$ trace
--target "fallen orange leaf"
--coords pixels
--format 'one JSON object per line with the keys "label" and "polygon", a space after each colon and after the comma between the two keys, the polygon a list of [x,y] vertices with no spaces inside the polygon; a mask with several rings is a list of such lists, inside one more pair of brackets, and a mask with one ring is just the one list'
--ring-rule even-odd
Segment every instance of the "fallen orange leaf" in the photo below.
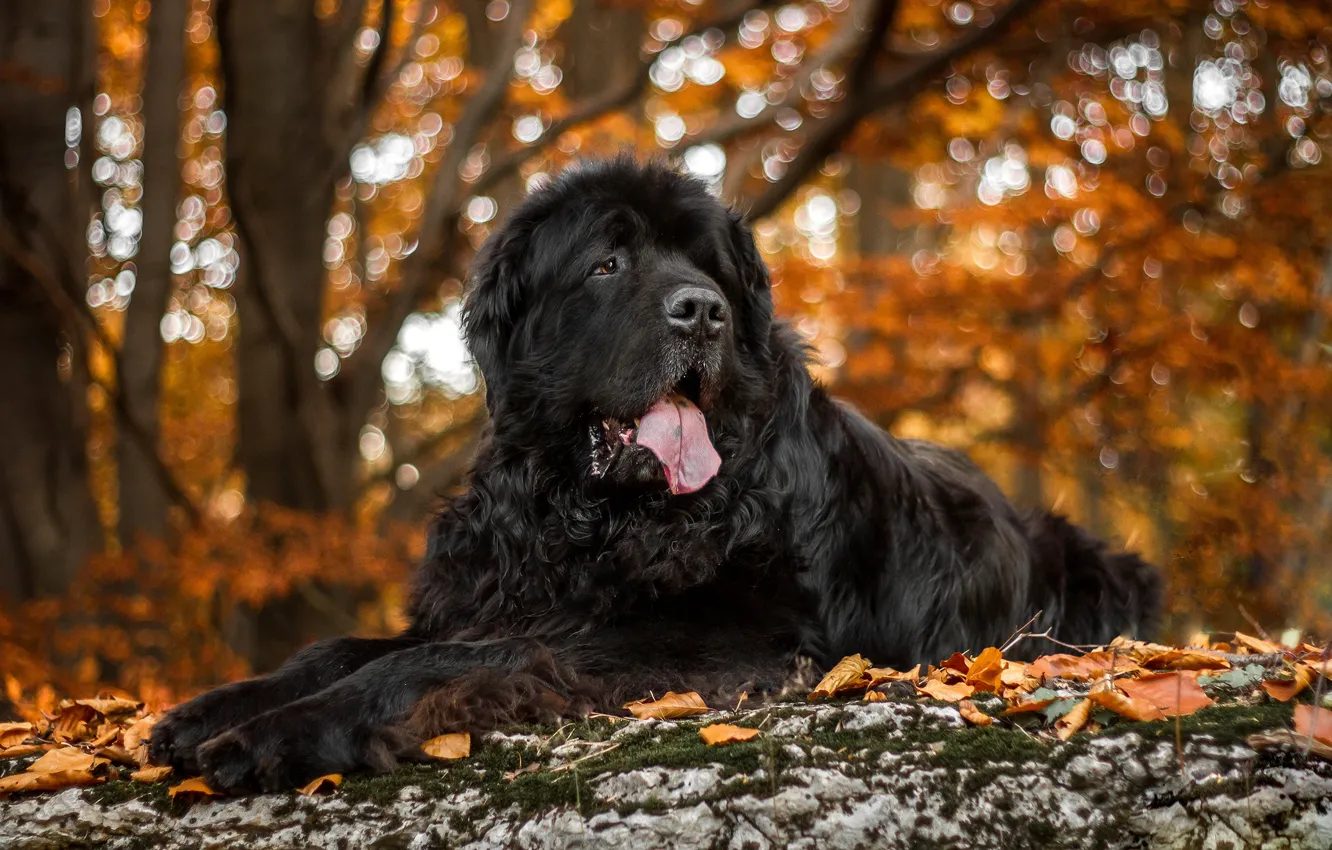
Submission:
{"label": "fallen orange leaf", "polygon": [[464,758],[470,755],[470,733],[449,733],[431,739],[422,744],[422,749],[425,753],[433,758],[444,760]]}
{"label": "fallen orange leaf", "polygon": [[196,794],[204,796],[221,796],[221,794],[210,787],[201,776],[185,780],[177,785],[171,787],[168,792],[171,799],[182,794]]}
{"label": "fallen orange leaf", "polygon": [[1143,675],[1137,679],[1127,679],[1117,682],[1118,687],[1132,699],[1149,703],[1157,707],[1166,716],[1187,715],[1212,704],[1213,700],[1204,693],[1194,677],[1180,672]]}
{"label": "fallen orange leaf", "polygon": [[63,747],[51,750],[28,766],[27,771],[34,773],[53,773],[78,770],[91,770],[100,764],[106,764],[106,759],[99,759],[92,754],[75,747]]}
{"label": "fallen orange leaf", "polygon": [[967,674],[966,683],[981,691],[998,692],[1001,676],[1003,672],[1002,655],[1001,651],[995,647],[988,647],[982,651],[972,663],[970,669]]}
{"label": "fallen orange leaf", "polygon": [[1054,698],[1046,699],[1032,700],[1014,705],[1004,710],[1002,714],[1006,716],[1041,711],[1056,701]]}
{"label": "fallen orange leaf", "polygon": [[33,724],[26,722],[9,722],[0,724],[0,750],[21,744],[29,738],[35,736],[37,730]]}
{"label": "fallen orange leaf", "polygon": [[1030,664],[1027,669],[1028,674],[1044,681],[1054,678],[1061,678],[1078,681],[1088,681],[1109,673],[1130,671],[1137,669],[1137,664],[1131,659],[1120,653],[1106,652],[1093,652],[1083,656],[1060,654],[1042,656]]}
{"label": "fallen orange leaf", "polygon": [[842,692],[854,690],[862,690],[869,686],[870,680],[866,675],[870,667],[870,661],[857,654],[842,658],[820,681],[807,698],[813,700],[827,698]]}
{"label": "fallen orange leaf", "polygon": [[956,702],[971,696],[975,693],[975,688],[965,683],[949,684],[937,679],[930,679],[923,685],[917,686],[917,690],[939,700],[949,702]]}
{"label": "fallen orange leaf", "polygon": [[1268,654],[1282,651],[1282,646],[1269,641],[1238,632],[1234,632],[1234,636],[1236,643],[1251,650],[1256,653],[1263,654]]}
{"label": "fallen orange leaf", "polygon": [[751,740],[758,737],[760,733],[758,729],[739,727],[727,724],[713,724],[699,729],[702,740],[709,746],[715,746]]}
{"label": "fallen orange leaf", "polygon": [[51,734],[58,740],[76,742],[91,736],[88,723],[99,715],[92,707],[71,703],[62,705],[54,721]]}
{"label": "fallen orange leaf", "polygon": [[869,667],[865,673],[869,680],[866,687],[874,687],[889,681],[905,681],[916,682],[920,677],[920,665],[919,664],[907,671],[900,671],[890,668]]}
{"label": "fallen orange leaf", "polygon": [[973,725],[978,726],[990,726],[993,722],[993,718],[979,709],[971,700],[964,699],[958,705],[959,711],[964,720]]}
{"label": "fallen orange leaf", "polygon": [[132,773],[131,779],[138,782],[149,783],[153,783],[161,781],[171,775],[173,769],[169,766],[153,766],[151,767],[145,767]]}
{"label": "fallen orange leaf", "polygon": [[881,691],[867,690],[862,699],[867,702],[877,702],[886,701],[887,699],[886,695]]}
{"label": "fallen orange leaf", "polygon": [[639,719],[655,718],[660,719],[669,719],[704,714],[710,710],[697,692],[692,691],[685,693],[668,692],[659,700],[644,699],[625,704],[623,708],[627,709]]}
{"label": "fallen orange leaf", "polygon": [[1206,632],[1197,632],[1186,641],[1185,646],[1198,648],[1206,650],[1211,648],[1210,635]]}
{"label": "fallen orange leaf", "polygon": [[1064,715],[1055,721],[1054,726],[1057,738],[1062,741],[1066,741],[1070,738],[1085,725],[1090,717],[1092,702],[1088,699],[1083,699],[1076,704]]}
{"label": "fallen orange leaf", "polygon": [[105,780],[101,777],[95,776],[90,770],[67,770],[43,773],[24,772],[0,778],[0,794],[21,791],[47,791],[98,784]]}
{"label": "fallen orange leaf", "polygon": [[1121,716],[1138,721],[1151,721],[1163,719],[1164,715],[1157,706],[1149,702],[1135,699],[1113,690],[1101,690],[1090,693],[1088,697],[1092,702]]}
{"label": "fallen orange leaf", "polygon": [[939,666],[942,669],[950,669],[966,675],[969,671],[972,664],[963,653],[955,652]]}
{"label": "fallen orange leaf", "polygon": [[343,778],[341,774],[334,773],[318,777],[299,789],[298,793],[307,796],[313,796],[321,790],[325,790],[325,786],[328,786],[327,790],[333,790],[340,786]]}
{"label": "fallen orange leaf", "polygon": [[1265,680],[1260,684],[1264,691],[1272,698],[1282,702],[1288,702],[1308,687],[1312,680],[1312,674],[1302,665],[1294,665],[1291,679],[1275,679]]}
{"label": "fallen orange leaf", "polygon": [[133,700],[114,697],[106,698],[74,700],[74,704],[87,707],[103,715],[113,715],[137,711],[143,703]]}
{"label": "fallen orange leaf", "polygon": [[1229,661],[1217,654],[1201,650],[1174,649],[1145,658],[1142,662],[1144,668],[1155,670],[1171,669],[1178,670],[1207,670],[1228,669],[1232,666]]}
{"label": "fallen orange leaf", "polygon": [[1332,746],[1332,712],[1327,709],[1306,704],[1298,704],[1294,710],[1294,723],[1297,734],[1307,737],[1311,737],[1315,740],[1328,746]]}
{"label": "fallen orange leaf", "polygon": [[44,744],[21,744],[5,748],[0,750],[0,759],[7,759],[25,756],[45,751],[52,745]]}

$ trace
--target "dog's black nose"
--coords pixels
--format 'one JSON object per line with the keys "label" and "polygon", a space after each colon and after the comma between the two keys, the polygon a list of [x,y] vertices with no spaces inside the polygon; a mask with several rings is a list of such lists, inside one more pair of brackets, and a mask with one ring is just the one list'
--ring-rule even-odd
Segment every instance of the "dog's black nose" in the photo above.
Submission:
{"label": "dog's black nose", "polygon": [[674,328],[688,335],[718,336],[725,327],[728,319],[727,303],[721,294],[709,288],[698,286],[684,286],[674,291],[665,298],[664,307],[668,323]]}

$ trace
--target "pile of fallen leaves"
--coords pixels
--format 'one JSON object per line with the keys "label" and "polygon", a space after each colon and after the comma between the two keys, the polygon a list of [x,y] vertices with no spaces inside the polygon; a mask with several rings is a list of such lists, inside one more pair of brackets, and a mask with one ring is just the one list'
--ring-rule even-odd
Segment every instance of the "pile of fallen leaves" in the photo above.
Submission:
{"label": "pile of fallen leaves", "polygon": [[[1294,730],[1276,730],[1248,738],[1255,748],[1284,747],[1332,760],[1332,712],[1318,703],[1332,691],[1332,661],[1327,650],[1306,643],[1292,648],[1237,632],[1228,641],[1214,641],[1207,635],[1195,635],[1183,649],[1119,638],[1106,647],[1043,656],[1030,663],[1008,659],[1000,648],[990,647],[973,656],[957,652],[939,665],[900,671],[876,666],[858,654],[841,659],[808,695],[811,701],[859,696],[869,702],[916,696],[956,704],[964,720],[977,727],[1009,722],[1065,742],[1079,732],[1094,733],[1109,724],[1126,721],[1151,721],[1187,715],[1213,704],[1216,694],[1239,701],[1269,698],[1287,703],[1305,695],[1313,698],[1294,707]],[[0,760],[40,755],[22,771],[0,778],[0,795],[94,785],[119,777],[146,783],[173,781],[170,795],[216,796],[201,778],[172,778],[171,768],[148,766],[147,744],[158,715],[123,695],[113,694],[94,699],[64,700],[31,721],[0,723]],[[689,718],[714,712],[698,693],[673,693],[624,705],[639,720]],[[441,761],[469,757],[472,738],[465,732],[436,737],[422,745],[424,755]],[[707,746],[719,746],[756,739],[762,730],[714,722],[697,730]],[[308,795],[339,787],[343,777],[333,774],[313,780],[298,791]]]}
{"label": "pile of fallen leaves", "polygon": [[[862,693],[867,702],[888,699],[883,687],[894,682],[907,683],[918,695],[957,704],[962,717],[973,725],[987,726],[996,722],[996,716],[1024,726],[1046,726],[1062,742],[1080,731],[1094,732],[1116,720],[1151,721],[1191,714],[1214,703],[1209,691],[1253,696],[1259,689],[1272,699],[1288,703],[1307,691],[1327,695],[1332,666],[1326,650],[1306,643],[1291,648],[1238,632],[1227,642],[1213,642],[1208,634],[1195,635],[1183,649],[1120,638],[1108,645],[1078,654],[1049,654],[1029,663],[1004,658],[1001,649],[989,646],[973,658],[960,652],[922,672],[918,666],[908,671],[878,668],[859,655],[844,657],[809,694],[811,700]],[[1300,705],[1295,712],[1296,734],[1309,738],[1306,750],[1332,759],[1332,712],[1317,705]],[[986,693],[1002,702],[998,714],[982,710],[973,698]]]}

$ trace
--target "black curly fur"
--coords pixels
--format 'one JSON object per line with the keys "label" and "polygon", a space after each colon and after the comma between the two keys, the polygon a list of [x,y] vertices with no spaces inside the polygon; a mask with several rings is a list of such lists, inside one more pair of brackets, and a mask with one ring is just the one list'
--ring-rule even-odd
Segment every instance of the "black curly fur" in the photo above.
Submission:
{"label": "black curly fur", "polygon": [[[486,379],[492,424],[468,488],[437,517],[415,586],[409,631],[395,640],[334,640],[306,649],[273,675],[221,688],[173,710],[152,735],[155,756],[228,789],[288,787],[318,774],[364,767],[387,769],[425,736],[620,706],[649,692],[696,689],[711,701],[780,690],[804,657],[823,669],[853,651],[900,668],[999,643],[1040,612],[1032,628],[1081,645],[1151,628],[1160,604],[1160,575],[1134,555],[1107,553],[1103,544],[1057,515],[1019,513],[980,470],[960,454],[927,443],[894,439],[826,394],[808,375],[804,350],[787,326],[773,319],[768,273],[740,216],[717,203],[703,184],[658,165],[619,159],[576,166],[530,196],[478,254],[464,320],[469,342]],[[600,417],[631,421],[692,371],[722,465],[718,476],[696,494],[669,495],[658,462],[643,448],[598,444]],[[682,337],[663,323],[662,296],[687,283],[723,294],[727,327],[713,339]]]}

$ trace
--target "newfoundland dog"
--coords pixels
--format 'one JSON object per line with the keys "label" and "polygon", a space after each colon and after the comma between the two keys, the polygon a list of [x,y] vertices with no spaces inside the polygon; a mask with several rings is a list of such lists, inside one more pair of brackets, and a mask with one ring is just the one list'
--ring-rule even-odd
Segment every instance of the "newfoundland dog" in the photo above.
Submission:
{"label": "newfoundland dog", "polygon": [[769,276],[742,216],[718,203],[703,183],[664,167],[623,158],[574,166],[527,198],[483,247],[474,263],[464,322],[471,349],[485,377],[491,423],[468,488],[436,519],[414,589],[407,632],[388,639],[341,638],[310,645],[272,674],[218,688],[172,710],[151,733],[154,757],[225,790],[291,788],[317,775],[363,768],[386,770],[430,735],[598,711],[650,693],[696,690],[711,702],[781,691],[853,652],[899,668],[1001,643],[1025,624],[1072,644],[1095,644],[1151,626],[1161,601],[1159,573],[1134,555],[1115,553],[1060,516],[1017,511],[985,475],[961,454],[923,442],[895,439],[829,395],[810,378],[803,347],[787,325],[774,319]]}

